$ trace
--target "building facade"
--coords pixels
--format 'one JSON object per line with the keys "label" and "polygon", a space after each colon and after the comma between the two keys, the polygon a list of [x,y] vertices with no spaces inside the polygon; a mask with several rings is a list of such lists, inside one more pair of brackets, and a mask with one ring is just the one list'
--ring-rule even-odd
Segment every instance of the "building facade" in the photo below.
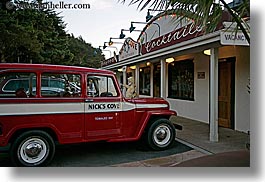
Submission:
{"label": "building facade", "polygon": [[197,26],[191,19],[181,19],[173,14],[159,14],[150,21],[141,32],[137,41],[135,41],[130,38],[126,39],[119,55],[119,59],[111,60],[106,60],[103,64],[102,68],[112,70],[116,72],[121,84],[125,84],[127,77],[132,76],[135,78],[137,92],[140,97],[164,97],[170,104],[172,109],[177,111],[178,115],[184,117],[207,123],[210,125],[210,140],[214,141],[218,140],[218,126],[220,126],[244,132],[250,131],[250,97],[248,88],[250,80],[250,47],[243,34],[239,31],[235,31],[233,24],[228,15],[224,13],[223,19],[214,32],[205,34],[203,27]]}

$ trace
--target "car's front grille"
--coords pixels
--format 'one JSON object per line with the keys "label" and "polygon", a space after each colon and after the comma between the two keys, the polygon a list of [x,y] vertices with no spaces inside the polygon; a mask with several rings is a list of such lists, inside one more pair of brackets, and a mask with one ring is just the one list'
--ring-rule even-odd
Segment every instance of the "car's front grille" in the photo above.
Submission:
{"label": "car's front grille", "polygon": [[3,128],[1,124],[0,125],[0,135],[4,134],[3,133]]}

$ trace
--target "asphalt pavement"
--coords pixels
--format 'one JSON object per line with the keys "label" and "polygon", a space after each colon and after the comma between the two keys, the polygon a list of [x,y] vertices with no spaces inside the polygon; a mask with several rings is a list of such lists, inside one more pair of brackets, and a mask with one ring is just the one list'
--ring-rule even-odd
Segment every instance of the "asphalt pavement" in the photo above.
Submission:
{"label": "asphalt pavement", "polygon": [[[170,121],[182,125],[183,130],[177,130],[176,141],[170,150],[160,151],[151,151],[141,147],[137,142],[127,143],[101,143],[79,144],[60,146],[58,147],[53,161],[49,166],[54,167],[137,167],[250,167],[250,136],[246,133],[237,131],[230,129],[219,127],[219,142],[209,142],[209,125],[205,123],[181,117],[172,117]],[[9,156],[3,152],[0,156],[0,166],[5,167],[12,166]]]}
{"label": "asphalt pavement", "polygon": [[193,149],[179,154],[175,154],[159,158],[154,158],[146,160],[132,162],[115,165],[113,166],[120,167],[250,167],[250,135],[246,133],[237,131],[231,129],[219,127],[218,130],[219,138],[219,142],[213,142],[209,141],[209,124],[201,122],[186,118],[181,117],[172,117],[170,120],[175,123],[180,124],[183,128],[183,130],[177,130],[176,140],[192,148]]}
{"label": "asphalt pavement", "polygon": [[[53,161],[47,167],[103,167],[110,166],[137,161],[149,160],[155,158],[161,158],[173,155],[178,154],[192,150],[193,149],[179,142],[175,141],[170,149],[162,151],[154,151],[144,147],[141,143],[137,142],[128,142],[116,143],[98,142],[88,143],[65,145],[57,145],[56,152]],[[5,167],[12,167],[11,160],[7,153],[2,153],[0,156],[0,166]]]}

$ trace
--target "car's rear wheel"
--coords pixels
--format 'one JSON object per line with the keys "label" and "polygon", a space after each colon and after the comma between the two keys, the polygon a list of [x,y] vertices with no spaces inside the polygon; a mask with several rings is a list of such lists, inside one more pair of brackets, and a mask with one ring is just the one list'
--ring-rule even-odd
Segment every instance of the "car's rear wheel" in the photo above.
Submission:
{"label": "car's rear wheel", "polygon": [[150,147],[155,150],[164,150],[169,148],[173,143],[175,138],[176,132],[174,125],[167,119],[159,119],[155,121],[150,125],[150,126],[147,133],[147,143],[149,146]]}
{"label": "car's rear wheel", "polygon": [[20,135],[14,142],[11,148],[11,155],[13,163],[18,166],[44,166],[48,164],[52,159],[54,155],[55,151],[55,145],[53,140],[51,136],[47,133],[43,131],[37,130],[33,130],[35,131],[28,131]]}

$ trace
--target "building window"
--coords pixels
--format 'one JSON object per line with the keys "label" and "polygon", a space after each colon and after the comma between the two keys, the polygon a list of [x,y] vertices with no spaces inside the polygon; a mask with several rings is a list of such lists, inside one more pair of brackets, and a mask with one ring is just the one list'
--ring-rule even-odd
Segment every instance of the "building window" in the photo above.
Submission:
{"label": "building window", "polygon": [[171,98],[186,100],[194,100],[194,65],[193,60],[182,60],[184,61],[179,61],[169,64],[168,71],[169,75],[168,82],[168,97]]}
{"label": "building window", "polygon": [[150,96],[150,79],[151,71],[150,67],[142,67],[144,68],[140,68],[139,81],[139,95],[146,95]]}

